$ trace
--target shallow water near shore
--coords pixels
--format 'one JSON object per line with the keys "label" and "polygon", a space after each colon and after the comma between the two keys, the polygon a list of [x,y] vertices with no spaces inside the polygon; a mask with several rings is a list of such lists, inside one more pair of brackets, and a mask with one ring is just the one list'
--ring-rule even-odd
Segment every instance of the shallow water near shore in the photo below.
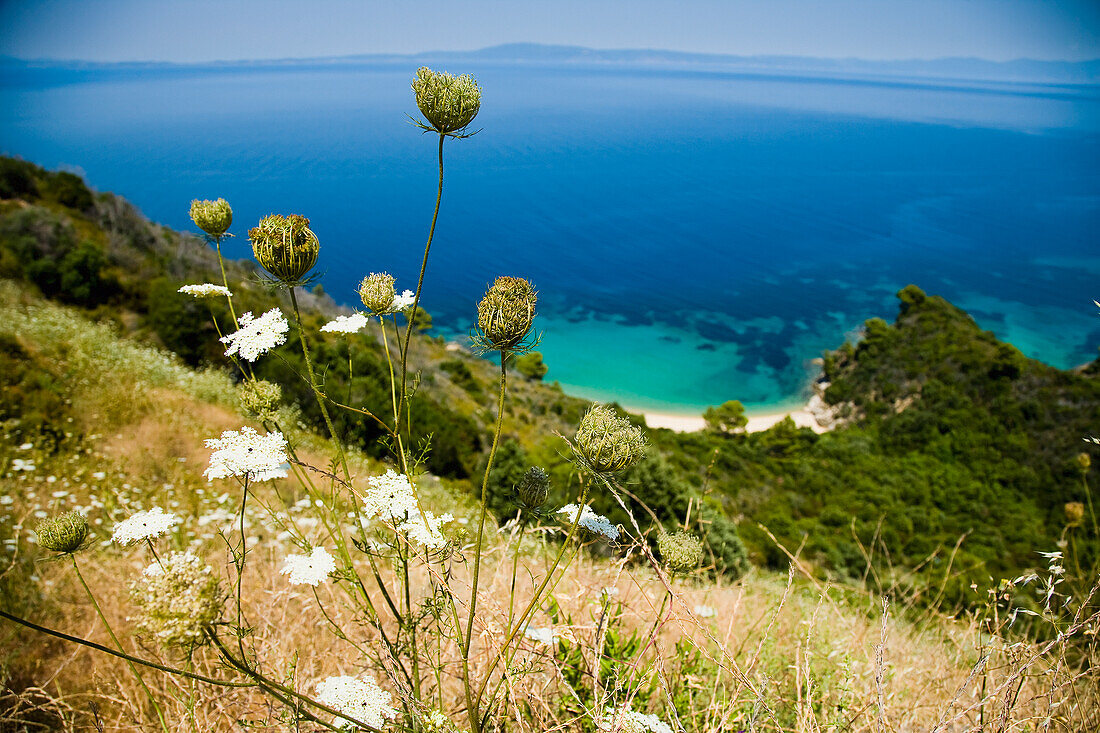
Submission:
{"label": "shallow water near shore", "polygon": [[[478,136],[447,144],[447,183],[423,301],[443,335],[464,334],[486,284],[499,273],[531,277],[540,291],[540,347],[554,379],[571,393],[657,411],[689,415],[728,399],[740,399],[753,411],[784,408],[804,403],[816,356],[852,337],[864,319],[896,315],[895,291],[912,282],[967,309],[980,324],[1032,356],[1064,368],[1095,358],[1100,326],[1092,300],[1100,295],[1100,95],[1095,87],[865,85],[828,80],[486,67],[472,66],[485,92]],[[248,256],[245,228],[269,212],[304,212],[320,236],[324,288],[340,302],[355,305],[354,285],[367,272],[389,270],[402,287],[413,287],[434,198],[435,141],[410,126],[412,69],[346,68],[94,78],[76,83],[0,87],[0,149],[50,167],[67,166],[84,173],[92,186],[128,197],[153,220],[187,231],[190,199],[225,196],[236,210],[229,255]]]}

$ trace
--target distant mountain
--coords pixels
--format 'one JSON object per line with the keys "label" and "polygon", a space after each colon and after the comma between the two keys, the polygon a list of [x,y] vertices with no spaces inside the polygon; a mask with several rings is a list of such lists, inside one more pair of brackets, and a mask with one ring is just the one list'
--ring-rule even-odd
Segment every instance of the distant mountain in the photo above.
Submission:
{"label": "distant mountain", "polygon": [[87,75],[145,73],[191,73],[205,71],[358,65],[371,66],[409,66],[424,63],[469,63],[483,66],[558,67],[783,76],[852,77],[909,80],[981,81],[988,82],[1087,85],[1100,84],[1100,59],[1077,62],[1022,59],[999,62],[976,58],[950,58],[881,61],[852,58],[824,58],[789,56],[745,56],[642,49],[634,50],[602,50],[582,47],[516,43],[469,51],[435,51],[412,54],[366,54],[336,57],[228,61],[192,64],[149,62],[104,63],[67,60],[26,60],[0,56],[0,83],[8,84],[55,74],[83,76]]}

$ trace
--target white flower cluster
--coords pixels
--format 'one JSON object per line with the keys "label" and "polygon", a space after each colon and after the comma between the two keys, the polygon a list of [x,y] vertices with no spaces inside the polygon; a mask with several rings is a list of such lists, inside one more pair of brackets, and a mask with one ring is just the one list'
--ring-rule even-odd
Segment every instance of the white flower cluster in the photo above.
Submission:
{"label": "white flower cluster", "polygon": [[593,533],[599,534],[614,542],[619,536],[619,529],[609,521],[607,517],[594,513],[589,506],[579,507],[575,504],[570,504],[559,509],[557,513],[567,515],[565,520],[569,523],[575,522],[579,511],[580,514],[579,526]]}
{"label": "white flower cluster", "polygon": [[250,362],[254,362],[258,357],[274,347],[284,343],[290,326],[279,308],[275,308],[254,319],[250,311],[243,314],[238,319],[239,330],[219,339],[228,346],[224,355],[231,356],[235,354]]}
{"label": "white flower cluster", "polygon": [[399,295],[395,295],[393,303],[391,307],[392,312],[398,312],[406,310],[413,305],[415,298],[414,292],[406,289]]}
{"label": "white flower cluster", "polygon": [[440,531],[440,526],[454,521],[453,514],[447,513],[437,517],[432,512],[420,510],[413,489],[406,476],[389,470],[384,475],[370,478],[368,482],[369,489],[364,497],[367,518],[381,517],[385,521],[392,523],[396,531],[407,535],[410,540],[431,549],[440,549],[446,545],[446,540]]}
{"label": "white flower cluster", "polygon": [[361,313],[356,313],[350,316],[340,316],[321,327],[320,332],[351,334],[359,332],[368,322],[367,316]]}
{"label": "white flower cluster", "polygon": [[[334,676],[319,682],[316,689],[317,700],[345,715],[376,728],[382,728],[387,720],[397,717],[397,712],[391,705],[391,693],[381,689],[373,679],[348,676]],[[349,726],[351,722],[338,717],[332,724],[337,727]]]}
{"label": "white flower cluster", "polygon": [[607,710],[602,718],[596,721],[598,730],[604,733],[654,733],[673,733],[671,727],[659,719],[656,715],[639,713],[623,708],[617,710],[611,709]]}
{"label": "white flower cluster", "polygon": [[308,584],[314,586],[327,578],[336,568],[335,560],[324,547],[315,547],[309,555],[288,555],[285,559],[279,574],[289,575],[288,581],[293,585]]}
{"label": "white flower cluster", "polygon": [[203,472],[208,481],[235,476],[246,476],[253,481],[263,481],[287,476],[286,459],[286,441],[280,432],[260,434],[252,428],[245,426],[239,432],[225,431],[219,439],[207,439],[204,444],[212,450],[209,467]]}
{"label": "white flower cluster", "polygon": [[527,626],[524,630],[524,636],[537,642],[544,644],[551,647],[557,639],[551,628],[542,628]]}
{"label": "white flower cluster", "polygon": [[204,298],[224,296],[225,297],[231,297],[232,293],[227,287],[209,283],[194,285],[185,285],[178,289],[179,293],[190,295],[196,298]]}
{"label": "white flower cluster", "polygon": [[137,513],[125,520],[116,524],[112,536],[112,541],[124,546],[160,536],[168,531],[175,525],[181,522],[180,518],[172,513],[166,513],[159,507],[155,507],[151,510]]}

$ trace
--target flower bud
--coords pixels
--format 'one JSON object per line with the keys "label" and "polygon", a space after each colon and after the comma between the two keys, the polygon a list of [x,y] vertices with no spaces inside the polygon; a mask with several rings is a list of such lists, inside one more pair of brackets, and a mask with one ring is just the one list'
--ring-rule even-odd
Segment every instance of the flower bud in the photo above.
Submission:
{"label": "flower bud", "polygon": [[1083,520],[1085,511],[1083,503],[1079,502],[1069,502],[1064,505],[1064,511],[1067,523],[1070,527],[1080,526]]}
{"label": "flower bud", "polygon": [[1081,472],[1086,473],[1090,469],[1091,463],[1091,458],[1088,453],[1082,452],[1077,455],[1076,462]]}
{"label": "flower bud", "polygon": [[672,534],[662,533],[657,538],[658,550],[662,559],[668,568],[674,572],[687,572],[698,567],[702,557],[702,544],[699,539],[688,533],[680,531]]}
{"label": "flower bud", "polygon": [[255,258],[275,278],[290,286],[299,284],[308,271],[315,265],[319,251],[319,240],[309,228],[309,218],[298,215],[271,215],[263,218],[249,233]]}
{"label": "flower bud", "polygon": [[519,498],[524,505],[531,508],[536,508],[542,506],[548,498],[550,487],[549,477],[545,470],[536,466],[529,469],[525,474],[518,488]]}
{"label": "flower bud", "polygon": [[240,404],[245,413],[252,417],[263,420],[273,415],[277,410],[282,398],[282,390],[280,385],[264,380],[255,380],[247,382],[241,386],[239,396]]}
{"label": "flower bud", "polygon": [[209,200],[193,200],[190,209],[190,217],[199,228],[212,237],[218,238],[224,235],[231,225],[232,221],[232,210],[229,204],[224,199],[220,198],[215,201]]}
{"label": "flower bud", "polygon": [[424,126],[441,134],[459,133],[476,117],[480,108],[481,91],[476,82],[468,74],[456,77],[450,74],[432,71],[426,67],[421,67],[412,83],[417,105],[429,124]]}
{"label": "flower bud", "polygon": [[395,280],[393,276],[387,273],[372,273],[361,281],[358,291],[364,305],[372,315],[384,315],[392,311],[396,295],[394,284]]}
{"label": "flower bud", "polygon": [[514,351],[521,345],[532,327],[537,296],[530,282],[521,278],[502,276],[497,278],[478,305],[478,334],[475,338],[488,350]]}
{"label": "flower bud", "polygon": [[60,553],[72,553],[78,550],[86,538],[88,531],[88,524],[84,515],[77,511],[70,511],[53,518],[46,519],[39,523],[35,530],[38,544],[45,549]]}
{"label": "flower bud", "polygon": [[646,445],[641,429],[631,423],[626,418],[618,416],[613,409],[600,405],[593,405],[582,419],[575,436],[576,447],[586,466],[598,473],[617,472],[628,468],[636,463],[644,456]]}

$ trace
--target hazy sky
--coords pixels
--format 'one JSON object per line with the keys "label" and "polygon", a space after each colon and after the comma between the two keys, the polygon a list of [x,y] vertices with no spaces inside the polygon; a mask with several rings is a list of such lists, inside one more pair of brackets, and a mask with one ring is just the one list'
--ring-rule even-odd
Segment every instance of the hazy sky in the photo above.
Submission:
{"label": "hazy sky", "polygon": [[33,0],[0,0],[0,54],[29,58],[190,61],[321,56],[387,52],[406,53],[428,50],[465,50],[512,42],[582,45],[597,48],[653,48],[752,55],[775,54],[882,59],[974,56],[997,60],[1023,57],[1076,60],[1100,57],[1100,0],[587,0],[528,2],[524,0]]}

